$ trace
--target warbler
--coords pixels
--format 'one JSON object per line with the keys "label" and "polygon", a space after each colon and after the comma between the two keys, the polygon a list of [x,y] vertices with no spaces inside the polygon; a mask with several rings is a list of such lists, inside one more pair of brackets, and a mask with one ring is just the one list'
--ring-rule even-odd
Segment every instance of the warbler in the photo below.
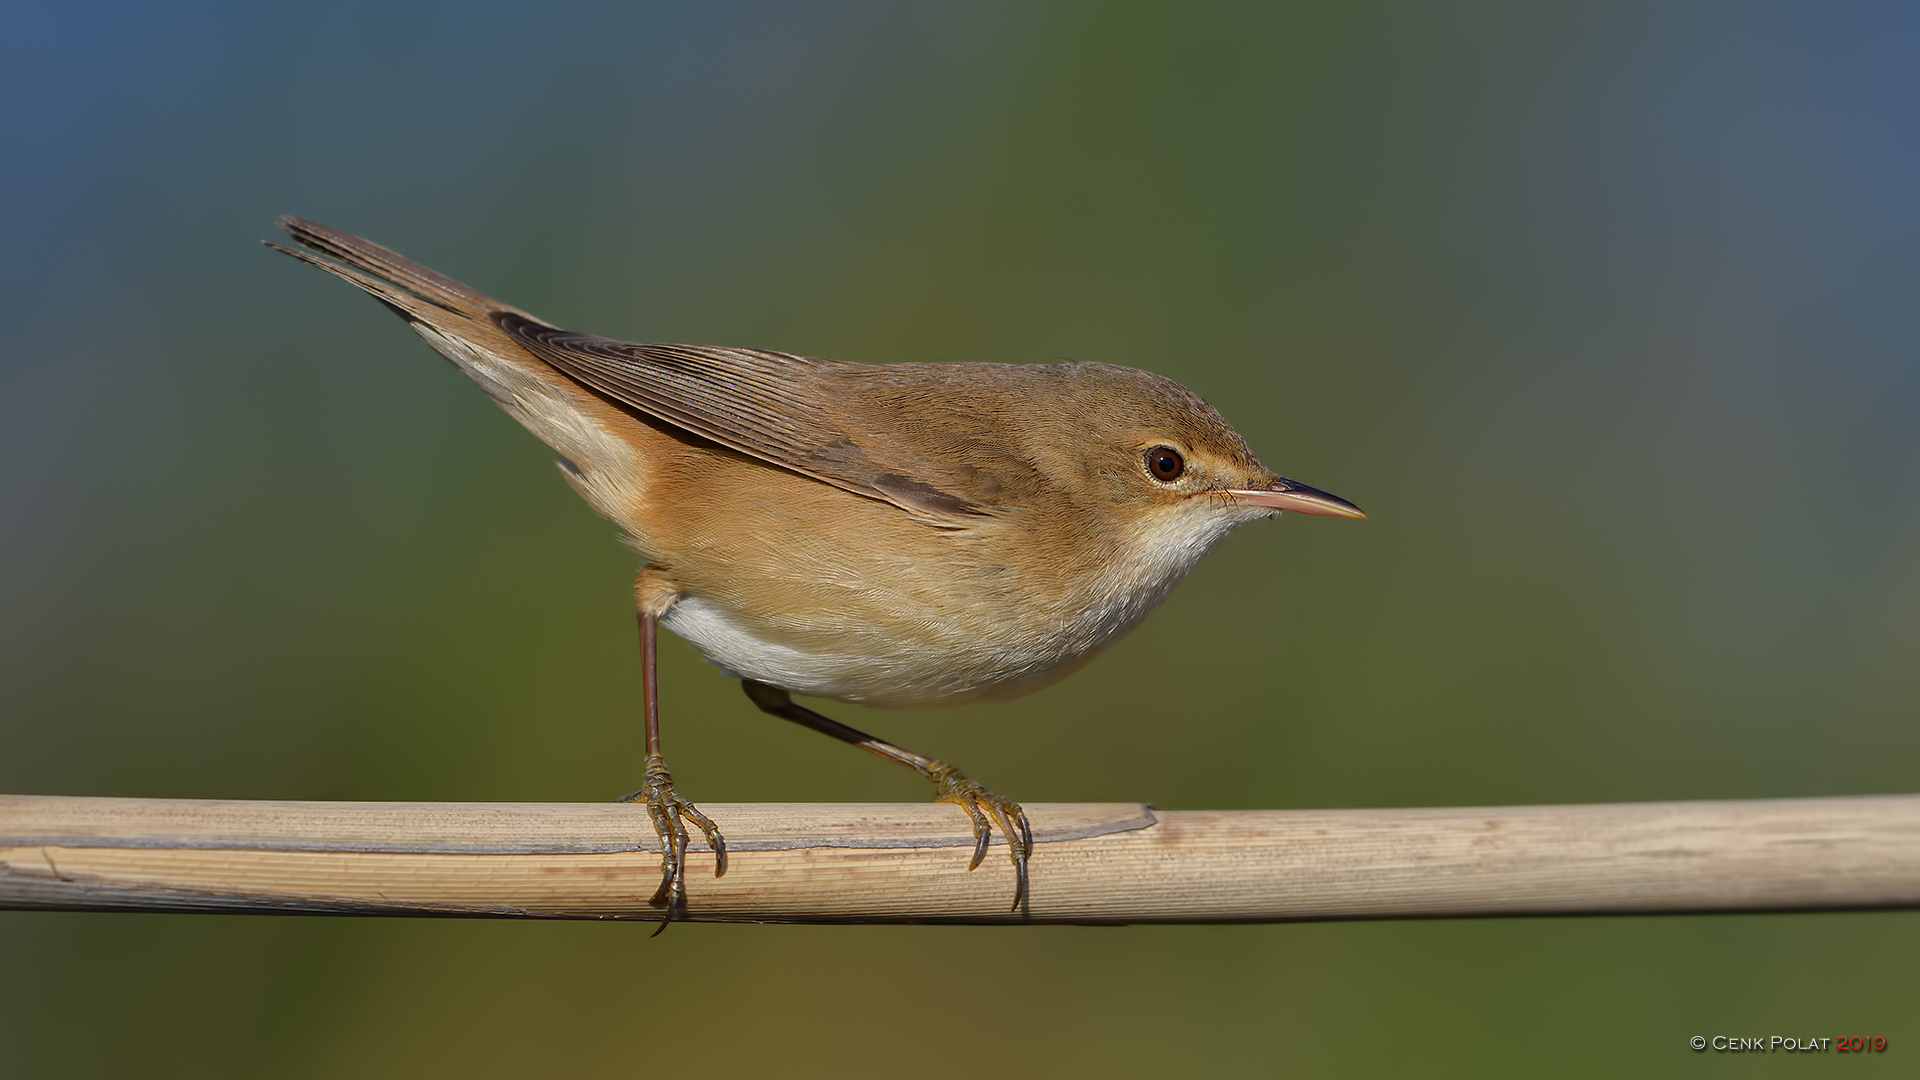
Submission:
{"label": "warbler", "polygon": [[726,842],[713,822],[677,792],[660,751],[656,670],[657,630],[662,624],[740,680],[755,706],[917,770],[970,816],[975,842],[970,869],[983,862],[995,825],[1006,838],[1014,870],[1013,911],[1027,910],[1033,837],[1021,805],[979,785],[954,768],[851,728],[792,701],[794,694],[889,707],[1009,700],[1067,676],[1140,621],[1234,527],[1283,512],[1364,518],[1355,504],[1269,472],[1217,410],[1170,378],[1110,364],[846,363],[757,349],[627,342],[563,330],[361,238],[291,216],[279,222],[301,249],[268,245],[349,281],[377,297],[558,455],[564,477],[644,561],[634,591],[641,643],[645,760],[642,787],[624,798],[645,805],[662,847],[662,880],[652,899],[670,919],[684,908],[688,822],[703,832],[725,873]]}

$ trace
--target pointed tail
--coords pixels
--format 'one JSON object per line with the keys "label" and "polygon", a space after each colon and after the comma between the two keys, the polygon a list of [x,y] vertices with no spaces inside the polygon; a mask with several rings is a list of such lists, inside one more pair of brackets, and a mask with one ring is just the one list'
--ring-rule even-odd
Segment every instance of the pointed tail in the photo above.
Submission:
{"label": "pointed tail", "polygon": [[406,318],[445,327],[449,317],[486,323],[491,312],[516,310],[380,245],[321,224],[286,215],[277,222],[305,251],[268,242],[267,246],[343,278],[375,296]]}

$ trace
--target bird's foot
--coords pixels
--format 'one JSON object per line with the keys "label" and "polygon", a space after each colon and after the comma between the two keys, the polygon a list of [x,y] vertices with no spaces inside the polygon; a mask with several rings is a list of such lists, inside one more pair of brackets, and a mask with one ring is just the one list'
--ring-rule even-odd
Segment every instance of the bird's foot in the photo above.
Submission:
{"label": "bird's foot", "polygon": [[715,877],[723,876],[727,868],[727,854],[724,839],[713,821],[674,791],[671,777],[662,757],[654,753],[646,758],[643,788],[622,797],[619,801],[644,803],[662,846],[662,881],[648,904],[665,906],[661,929],[686,907],[685,860],[689,837],[685,822],[690,821],[703,833],[716,854]]}
{"label": "bird's foot", "polygon": [[931,762],[926,774],[936,785],[935,801],[955,803],[968,813],[974,825],[975,849],[968,870],[976,869],[986,856],[992,833],[992,823],[997,823],[1007,840],[1016,875],[1015,892],[1011,910],[1029,914],[1028,862],[1032,854],[1033,842],[1028,820],[1020,804],[990,791],[968,778],[956,768],[939,762]]}

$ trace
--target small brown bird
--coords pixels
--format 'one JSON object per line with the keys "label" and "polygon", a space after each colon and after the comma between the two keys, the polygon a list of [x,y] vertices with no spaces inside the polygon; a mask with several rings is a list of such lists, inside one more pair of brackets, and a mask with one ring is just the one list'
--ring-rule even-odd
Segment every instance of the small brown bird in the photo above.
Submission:
{"label": "small brown bird", "polygon": [[855,364],[742,348],[632,343],[561,330],[363,239],[290,216],[279,223],[306,251],[268,245],[356,284],[385,303],[522,425],[557,451],[565,478],[646,562],[634,585],[641,639],[646,752],[644,785],[625,800],[644,802],[663,845],[662,881],[652,900],[670,920],[684,905],[685,820],[701,829],[716,852],[716,875],[726,872],[725,841],[711,820],[677,794],[660,753],[655,680],[656,626],[663,624],[741,680],[755,706],[916,769],[972,818],[979,866],[996,823],[1007,839],[1015,870],[1014,910],[1026,908],[1032,838],[1022,809],[946,765],[860,732],[792,702],[792,693],[888,707],[1012,699],[1065,677],[1137,623],[1234,527],[1284,511],[1363,518],[1354,504],[1268,472],[1215,409],[1173,380],[1107,364]]}

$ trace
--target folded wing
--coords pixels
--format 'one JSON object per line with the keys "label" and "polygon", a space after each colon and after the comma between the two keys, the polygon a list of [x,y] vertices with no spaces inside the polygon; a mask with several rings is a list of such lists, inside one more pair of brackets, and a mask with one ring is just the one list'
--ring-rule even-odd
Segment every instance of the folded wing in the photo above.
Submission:
{"label": "folded wing", "polygon": [[851,430],[849,421],[863,411],[847,399],[860,381],[841,370],[859,367],[776,352],[708,346],[633,343],[559,329],[513,312],[501,311],[491,317],[496,326],[529,351],[568,376],[608,398],[708,440],[858,494],[891,502],[918,515],[957,523],[990,509],[912,474],[920,470],[874,460],[861,445],[868,433]]}

